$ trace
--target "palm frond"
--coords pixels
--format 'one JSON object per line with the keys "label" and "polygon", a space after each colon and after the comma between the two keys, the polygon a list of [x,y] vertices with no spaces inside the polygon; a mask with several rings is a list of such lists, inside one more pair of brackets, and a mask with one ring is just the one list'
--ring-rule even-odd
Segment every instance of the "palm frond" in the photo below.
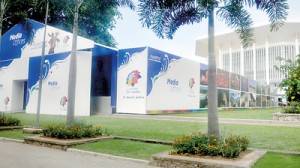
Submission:
{"label": "palm frond", "polygon": [[285,20],[287,19],[287,15],[288,15],[287,11],[289,8],[287,1],[288,0],[243,0],[244,4],[250,7],[256,6],[256,8],[265,12],[268,14],[269,20],[271,24],[271,31],[276,31],[283,25]]}
{"label": "palm frond", "polygon": [[254,41],[252,37],[253,35],[253,30],[252,26],[253,22],[251,18],[249,13],[244,8],[243,4],[235,0],[232,0],[225,2],[225,6],[221,7],[217,12],[217,14],[220,18],[221,20],[225,21],[225,24],[230,27],[237,30],[236,31],[236,32],[241,40],[242,40],[242,44],[244,48],[246,48],[252,46],[253,42]]}
{"label": "palm frond", "polygon": [[194,0],[179,0],[181,1],[175,0],[139,0],[139,8],[138,12],[140,17],[140,21],[142,22],[142,26],[150,28],[155,32],[158,37],[162,38],[166,37],[172,39],[175,32],[181,25],[194,23],[196,22],[200,22],[203,18],[207,16],[204,9],[199,6]]}

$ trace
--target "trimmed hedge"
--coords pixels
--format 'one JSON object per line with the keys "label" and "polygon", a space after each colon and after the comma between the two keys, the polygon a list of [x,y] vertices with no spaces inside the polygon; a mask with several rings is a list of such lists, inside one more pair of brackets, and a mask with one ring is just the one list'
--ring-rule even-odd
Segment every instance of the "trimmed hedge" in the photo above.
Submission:
{"label": "trimmed hedge", "polygon": [[68,125],[64,124],[60,124],[58,125],[48,126],[44,129],[43,130],[43,135],[47,137],[49,137],[61,139],[73,139],[86,138],[90,138],[94,137],[101,136],[103,132],[100,127],[93,127],[92,125],[76,124]]}
{"label": "trimmed hedge", "polygon": [[20,124],[20,120],[16,118],[13,118],[13,117],[2,114],[1,116],[0,114],[0,126],[19,126]]}
{"label": "trimmed hedge", "polygon": [[249,139],[246,137],[234,136],[230,136],[224,139],[222,138],[218,138],[214,136],[209,136],[206,134],[198,133],[197,133],[187,136],[183,136],[175,140],[174,140],[173,144],[174,152],[178,154],[191,154],[195,155],[212,156],[216,156],[220,155],[227,158],[234,158],[238,157],[241,152],[246,150],[248,148],[249,144]]}

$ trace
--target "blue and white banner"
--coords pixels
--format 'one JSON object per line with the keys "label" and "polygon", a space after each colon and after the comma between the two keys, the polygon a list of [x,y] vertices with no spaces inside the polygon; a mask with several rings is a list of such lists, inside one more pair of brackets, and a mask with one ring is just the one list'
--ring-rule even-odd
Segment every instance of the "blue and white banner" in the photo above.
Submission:
{"label": "blue and white banner", "polygon": [[[25,24],[17,24],[10,30],[2,36],[1,51],[1,55],[0,60],[10,60],[12,59],[36,56],[40,56],[42,53],[42,49],[44,34],[45,25],[41,23],[32,20],[28,20]],[[60,53],[64,52],[71,51],[72,45],[72,33],[67,32],[53,27],[51,26],[47,26],[46,38],[45,43],[46,43],[45,54],[51,54]],[[93,48],[94,46],[94,42],[85,38],[78,36],[77,39],[78,42],[77,47],[78,50],[82,49]]]}
{"label": "blue and white banner", "polygon": [[118,76],[117,87],[117,109],[116,109],[118,113],[127,113],[146,114],[146,106],[147,84],[147,56],[148,48],[138,48],[136,49],[120,50],[118,60]]}
{"label": "blue and white banner", "polygon": [[[50,56],[46,56],[43,67],[43,75],[41,103],[41,114],[67,115],[68,91],[68,82],[70,61],[70,52],[66,53],[54,54]],[[91,52],[78,52],[77,76],[75,106],[75,116],[86,116],[90,115],[90,99],[91,57]],[[27,100],[26,113],[36,113],[39,87],[39,79],[40,65],[41,57],[31,57],[30,60],[27,94]]]}
{"label": "blue and white banner", "polygon": [[199,92],[200,88],[199,86],[200,78],[200,64],[196,62],[167,53],[157,50],[149,48],[148,59],[148,72],[147,95],[147,110],[171,110],[194,109],[198,109],[200,96]]}

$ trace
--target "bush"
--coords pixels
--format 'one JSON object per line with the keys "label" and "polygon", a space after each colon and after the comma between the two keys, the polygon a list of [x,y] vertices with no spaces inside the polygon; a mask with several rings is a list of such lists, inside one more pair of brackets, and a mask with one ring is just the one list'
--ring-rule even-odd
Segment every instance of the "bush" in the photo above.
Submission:
{"label": "bush", "polygon": [[198,134],[193,134],[189,136],[183,136],[175,140],[174,140],[173,144],[174,152],[178,154],[197,154],[205,156],[216,156],[220,155],[227,158],[233,158],[238,157],[241,152],[246,150],[248,148],[249,144],[249,139],[246,137],[234,136],[230,136],[226,139],[218,138],[214,136],[208,136],[207,134],[197,133]]}
{"label": "bush", "polygon": [[100,136],[102,135],[102,131],[100,127],[94,127],[91,125],[78,124],[74,124],[69,126],[65,124],[59,124],[61,125],[48,126],[44,129],[43,130],[43,135],[47,137],[49,137],[61,139],[69,139],[88,138]]}
{"label": "bush", "polygon": [[0,126],[18,126],[20,125],[20,121],[19,119],[4,115],[3,113],[0,117]]}
{"label": "bush", "polygon": [[296,114],[300,114],[300,102],[293,101],[289,103],[289,105],[281,109],[283,109],[283,113],[289,113]]}

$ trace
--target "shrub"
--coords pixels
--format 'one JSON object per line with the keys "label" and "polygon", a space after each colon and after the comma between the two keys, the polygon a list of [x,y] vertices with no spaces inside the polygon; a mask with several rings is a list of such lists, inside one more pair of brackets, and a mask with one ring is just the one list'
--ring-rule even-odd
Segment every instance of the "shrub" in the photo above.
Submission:
{"label": "shrub", "polygon": [[283,109],[283,113],[287,113],[300,114],[300,102],[293,101],[289,103],[289,105],[281,109]]}
{"label": "shrub", "polygon": [[44,136],[49,137],[61,139],[69,139],[88,138],[100,136],[102,135],[102,131],[100,127],[94,127],[91,125],[77,124],[73,124],[69,126],[65,124],[58,124],[60,125],[48,126],[44,129],[43,130],[43,134]]}
{"label": "shrub", "polygon": [[233,158],[238,157],[242,150],[240,140],[239,142],[240,137],[235,137],[231,136],[227,138],[226,138],[222,148],[222,153],[223,157],[229,158]]}
{"label": "shrub", "polygon": [[20,121],[19,119],[4,115],[3,113],[0,117],[0,126],[18,126],[20,125]]}
{"label": "shrub", "polygon": [[216,156],[220,155],[227,158],[233,158],[238,157],[241,152],[246,150],[248,148],[249,144],[249,139],[246,137],[234,136],[230,136],[225,139],[214,137],[216,136],[208,136],[207,134],[197,133],[198,134],[193,134],[189,136],[183,136],[177,139],[175,139],[173,143],[174,153],[181,154],[199,154],[205,156]]}

